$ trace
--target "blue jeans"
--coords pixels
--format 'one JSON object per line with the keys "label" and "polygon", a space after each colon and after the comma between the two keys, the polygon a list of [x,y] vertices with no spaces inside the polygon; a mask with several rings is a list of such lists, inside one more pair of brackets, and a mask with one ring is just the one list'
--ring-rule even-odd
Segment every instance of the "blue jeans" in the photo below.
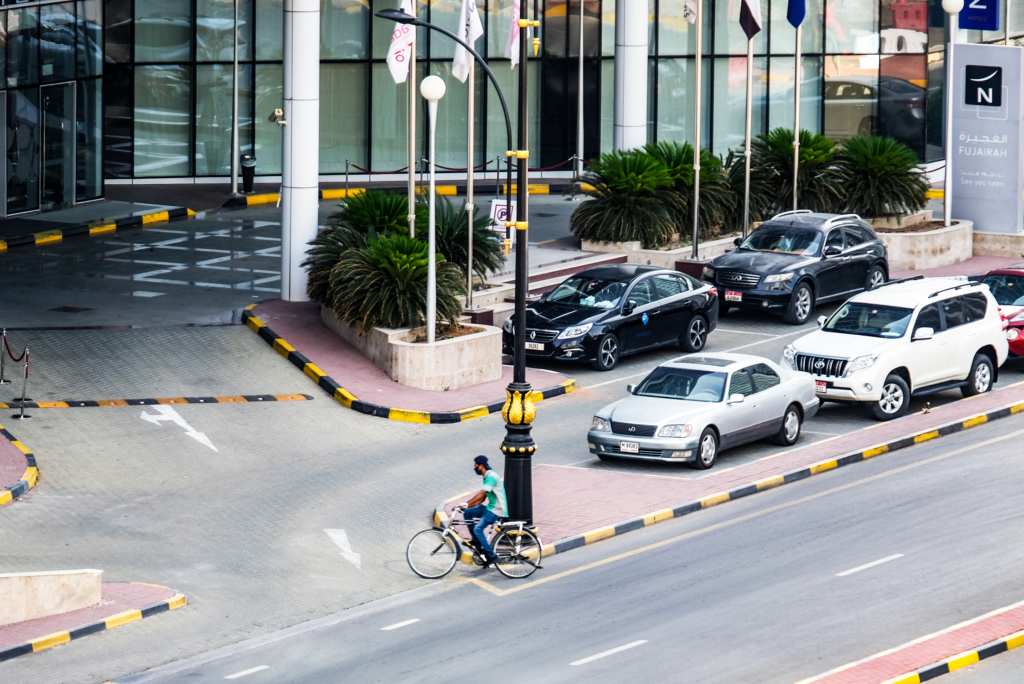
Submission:
{"label": "blue jeans", "polygon": [[483,549],[484,553],[487,558],[494,558],[495,554],[491,546],[484,533],[485,529],[495,523],[500,517],[488,509],[482,504],[468,509],[463,512],[463,519],[467,519],[479,518],[478,522],[471,529],[471,535]]}

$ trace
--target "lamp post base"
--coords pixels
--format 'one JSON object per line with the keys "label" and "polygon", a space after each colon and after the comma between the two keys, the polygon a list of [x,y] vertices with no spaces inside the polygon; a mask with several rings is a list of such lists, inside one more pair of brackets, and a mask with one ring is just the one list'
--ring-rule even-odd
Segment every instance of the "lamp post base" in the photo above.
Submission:
{"label": "lamp post base", "polygon": [[506,458],[504,476],[505,486],[508,497],[508,517],[533,523],[532,500],[532,457],[537,448],[531,436],[532,422],[535,416],[535,409],[531,396],[531,386],[527,383],[512,383],[507,388],[507,399],[501,413],[506,421],[506,436],[500,447]]}

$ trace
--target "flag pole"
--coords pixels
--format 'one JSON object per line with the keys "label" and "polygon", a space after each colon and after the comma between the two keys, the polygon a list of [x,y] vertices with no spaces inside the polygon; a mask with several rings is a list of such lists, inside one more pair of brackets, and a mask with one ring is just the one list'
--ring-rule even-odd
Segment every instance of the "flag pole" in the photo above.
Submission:
{"label": "flag pole", "polygon": [[701,121],[702,101],[702,36],[703,32],[702,17],[702,10],[703,0],[697,0],[696,24],[697,28],[696,41],[696,58],[695,65],[696,71],[695,126],[694,159],[693,163],[694,173],[693,225],[692,232],[692,258],[698,260],[699,222],[700,168]]}
{"label": "flag pole", "polygon": [[[415,238],[416,166],[417,162],[416,153],[416,109],[417,101],[416,94],[417,90],[416,81],[417,74],[416,63],[418,44],[414,41],[409,49],[410,55],[409,61],[408,90],[408,173],[407,184],[409,237]],[[413,0],[410,4],[410,16],[417,17],[417,0]],[[413,26],[412,31],[418,30]]]}
{"label": "flag pole", "polygon": [[579,19],[579,53],[578,78],[577,147],[576,172],[577,180],[582,177],[584,152],[584,96],[583,92],[584,76],[584,0],[579,0],[580,4]]}
{"label": "flag pole", "polygon": [[747,54],[746,91],[746,124],[745,149],[744,153],[745,159],[745,184],[743,230],[742,234],[745,239],[748,234],[750,219],[750,192],[751,158],[752,110],[753,82],[753,38],[748,38]]}
{"label": "flag pole", "polygon": [[467,154],[467,206],[466,204],[468,226],[467,277],[467,295],[466,299],[467,309],[473,309],[473,252],[474,202],[474,120],[475,60],[471,59],[470,63],[468,81],[468,131]]}
{"label": "flag pole", "polygon": [[794,154],[793,189],[793,209],[798,210],[798,186],[797,182],[798,176],[799,159],[800,109],[800,99],[802,75],[801,58],[802,17],[801,24],[796,27],[795,46],[795,98],[794,105],[795,109],[794,118],[794,140],[793,144]]}

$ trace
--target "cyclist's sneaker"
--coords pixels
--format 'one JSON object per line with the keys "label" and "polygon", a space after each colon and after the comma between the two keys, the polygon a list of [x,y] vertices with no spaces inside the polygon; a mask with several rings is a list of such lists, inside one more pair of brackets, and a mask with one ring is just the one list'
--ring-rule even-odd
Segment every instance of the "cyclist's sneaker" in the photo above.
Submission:
{"label": "cyclist's sneaker", "polygon": [[493,557],[485,558],[482,567],[485,569],[489,569],[495,567],[497,560],[497,556]]}

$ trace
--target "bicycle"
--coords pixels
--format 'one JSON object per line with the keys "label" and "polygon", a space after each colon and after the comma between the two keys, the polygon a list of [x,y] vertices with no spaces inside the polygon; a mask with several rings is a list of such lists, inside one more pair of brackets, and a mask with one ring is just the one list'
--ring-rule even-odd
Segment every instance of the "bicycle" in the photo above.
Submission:
{"label": "bicycle", "polygon": [[[478,519],[462,520],[452,519],[432,528],[419,532],[411,539],[406,552],[407,560],[414,573],[425,579],[438,579],[448,574],[455,566],[460,557],[463,548],[468,549],[475,564],[482,567],[486,560],[476,545],[467,541],[454,530],[459,525],[470,527],[477,523]],[[528,577],[541,567],[542,548],[539,539],[527,526],[527,521],[500,519],[495,524],[491,543],[497,558],[495,566],[505,576],[514,580]]]}

